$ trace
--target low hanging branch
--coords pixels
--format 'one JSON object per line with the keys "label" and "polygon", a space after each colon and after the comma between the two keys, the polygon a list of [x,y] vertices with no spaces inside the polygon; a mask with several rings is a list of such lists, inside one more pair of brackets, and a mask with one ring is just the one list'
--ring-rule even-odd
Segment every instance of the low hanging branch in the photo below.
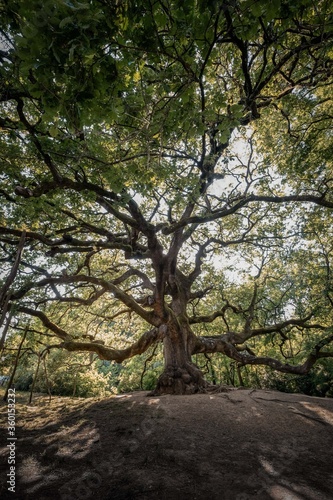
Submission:
{"label": "low hanging branch", "polygon": [[104,345],[104,341],[93,340],[93,342],[84,342],[75,340],[70,334],[50,320],[45,313],[25,307],[20,307],[19,310],[24,313],[33,316],[38,317],[47,328],[63,341],[57,346],[72,352],[95,352],[102,359],[109,360],[113,360],[119,363],[136,355],[141,354],[146,351],[149,347],[157,342],[162,340],[165,333],[165,328],[163,325],[159,328],[156,327],[144,333],[137,342],[133,343],[130,347],[123,349],[116,349]]}
{"label": "low hanging branch", "polygon": [[163,338],[163,328],[153,328],[142,335],[139,340],[127,348],[123,349],[115,349],[102,344],[97,341],[91,343],[67,340],[58,346],[72,352],[94,352],[98,355],[100,359],[111,360],[120,363],[127,359],[143,353],[152,345],[162,340]]}
{"label": "low hanging branch", "polygon": [[[119,280],[109,281],[104,279],[86,275],[75,275],[73,276],[66,276],[55,278],[47,278],[35,283],[31,283],[27,285],[13,295],[12,299],[17,300],[21,298],[31,289],[37,287],[41,287],[52,284],[61,284],[90,283],[93,285],[101,286],[105,290],[113,294],[114,297],[130,308],[150,324],[155,326],[159,326],[160,322],[155,316],[153,312],[142,308],[136,300],[117,286],[114,284]],[[18,308],[19,310],[28,314],[38,316],[38,312],[23,306]]]}
{"label": "low hanging branch", "polygon": [[[304,363],[299,365],[291,365],[270,357],[260,356],[256,356],[247,349],[245,354],[241,353],[230,341],[227,335],[223,337],[217,337],[197,338],[197,341],[193,349],[192,354],[203,353],[214,353],[219,352],[224,354],[238,362],[241,365],[264,365],[281,372],[293,374],[304,375],[308,373],[314,365],[318,359],[325,358],[333,358],[333,352],[329,352],[327,351],[321,352],[322,348],[327,346],[333,342],[333,333],[316,344]],[[332,327],[326,329],[328,332],[332,330]]]}

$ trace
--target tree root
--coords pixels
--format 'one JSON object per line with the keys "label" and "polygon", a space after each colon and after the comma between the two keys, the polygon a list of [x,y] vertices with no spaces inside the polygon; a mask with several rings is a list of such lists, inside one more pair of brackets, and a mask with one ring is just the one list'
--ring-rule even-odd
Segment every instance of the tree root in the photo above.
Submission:
{"label": "tree root", "polygon": [[153,396],[167,394],[182,395],[199,393],[205,391],[208,384],[204,379],[199,369],[194,365],[189,364],[184,367],[169,367],[163,372],[159,378],[156,389],[149,394]]}

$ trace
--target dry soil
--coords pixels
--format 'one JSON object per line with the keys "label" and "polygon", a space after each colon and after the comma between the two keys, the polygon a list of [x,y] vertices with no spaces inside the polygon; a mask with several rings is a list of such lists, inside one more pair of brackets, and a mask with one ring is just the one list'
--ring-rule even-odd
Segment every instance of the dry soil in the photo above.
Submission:
{"label": "dry soil", "polygon": [[0,499],[67,500],[89,499],[100,500],[196,500],[254,500],[333,500],[333,400],[261,390],[241,390],[226,388],[221,392],[184,396],[149,397],[145,391],[101,399],[76,399],[53,397],[50,403],[46,396],[36,396],[31,406],[26,404],[27,394],[16,395],[16,441],[11,453],[15,455],[15,493],[8,491],[10,447],[6,445],[12,443],[7,428],[7,404],[2,402],[1,407],[2,426],[0,456]]}

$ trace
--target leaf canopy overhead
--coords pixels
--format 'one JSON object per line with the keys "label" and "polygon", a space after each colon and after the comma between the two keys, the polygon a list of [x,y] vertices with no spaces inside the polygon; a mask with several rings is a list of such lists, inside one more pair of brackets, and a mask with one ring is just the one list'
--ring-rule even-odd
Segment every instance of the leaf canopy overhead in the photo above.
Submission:
{"label": "leaf canopy overhead", "polygon": [[[203,325],[220,318],[218,330],[239,331],[231,345],[274,331],[289,331],[288,314],[300,318],[290,325],[314,329],[306,319],[315,314],[320,317],[319,340],[330,323],[332,302],[330,284],[332,184],[332,142],[331,121],[333,16],[330,2],[293,1],[185,1],[23,1],[9,0],[3,9],[0,58],[1,104],[0,194],[3,202],[0,224],[2,262],[9,266],[21,232],[26,231],[25,257],[11,299],[26,314],[34,314],[62,340],[68,337],[56,328],[66,327],[64,304],[92,305],[105,320],[111,302],[116,315],[125,308],[159,329],[168,314],[184,315],[199,335]],[[143,352],[149,343],[147,335],[130,353]],[[143,304],[142,291],[153,294],[152,309]],[[314,260],[319,280],[308,266],[309,255]],[[299,261],[306,268],[304,281],[300,276]],[[67,349],[84,348],[73,343]],[[184,298],[185,310],[179,305]]]}

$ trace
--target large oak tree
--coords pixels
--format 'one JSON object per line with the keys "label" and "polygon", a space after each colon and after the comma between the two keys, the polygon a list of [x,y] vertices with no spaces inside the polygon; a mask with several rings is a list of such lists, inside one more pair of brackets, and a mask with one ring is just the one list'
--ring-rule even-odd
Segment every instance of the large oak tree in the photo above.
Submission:
{"label": "large oak tree", "polygon": [[[53,335],[52,346],[73,351],[96,353],[100,358],[119,362],[143,352],[162,341],[165,365],[155,393],[192,393],[206,388],[204,377],[191,358],[196,354],[222,353],[241,365],[264,365],[285,373],[306,374],[319,359],[331,357],[333,297],[331,275],[332,152],[333,16],[329,1],[199,0],[71,0],[8,0],[2,10],[0,65],[1,92],[0,247],[4,278],[1,299],[3,326],[13,317],[33,317]],[[282,355],[288,342],[300,347],[301,362],[290,361],[288,356],[256,353],[256,339],[278,340]],[[103,332],[119,328],[125,338],[118,346]],[[132,335],[122,329],[123,315],[134,317]]]}

